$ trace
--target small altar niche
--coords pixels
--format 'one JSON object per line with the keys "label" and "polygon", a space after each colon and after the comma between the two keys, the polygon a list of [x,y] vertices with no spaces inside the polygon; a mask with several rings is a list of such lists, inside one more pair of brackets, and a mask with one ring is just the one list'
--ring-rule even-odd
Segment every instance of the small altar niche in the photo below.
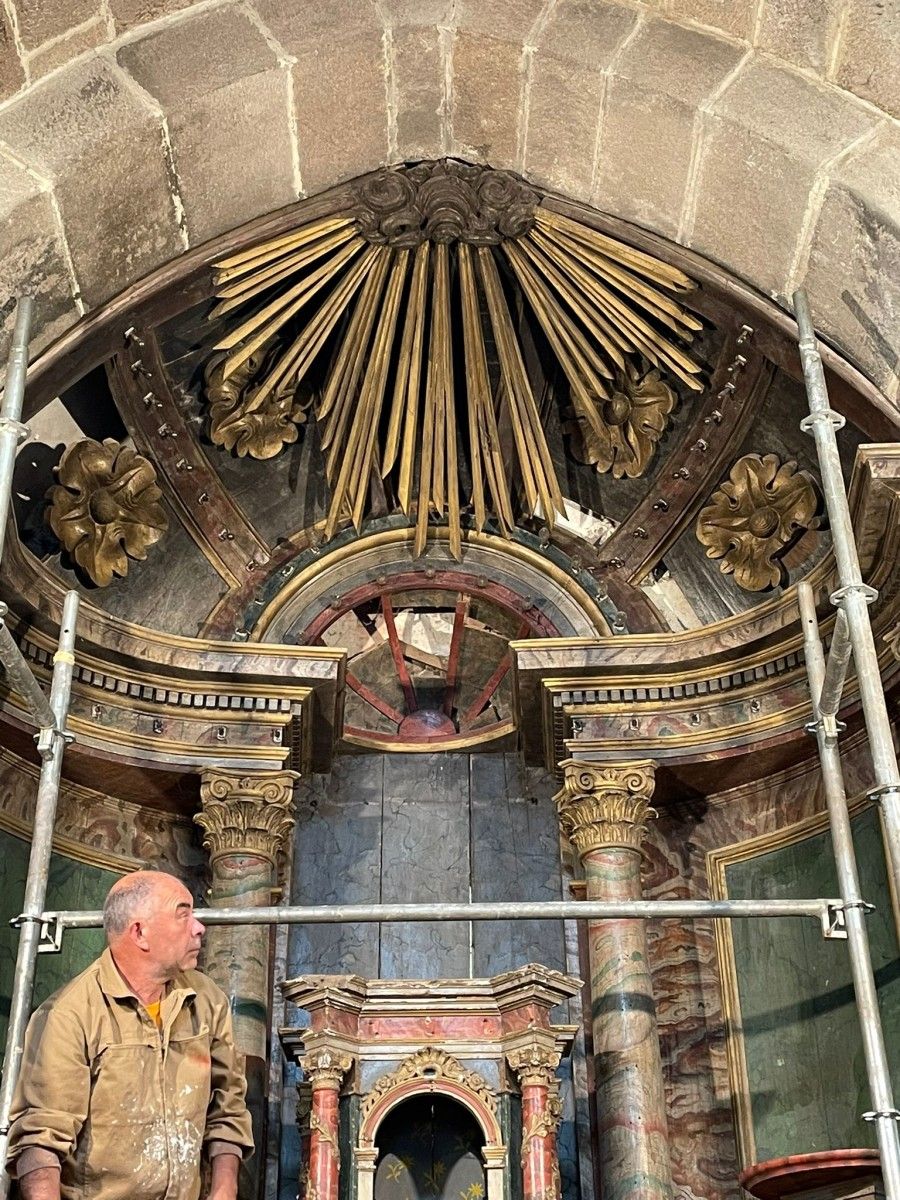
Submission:
{"label": "small altar niche", "polygon": [[300,1118],[301,1165],[300,1200],[471,1200],[560,1200],[556,1131],[560,1117],[556,1069],[570,1050],[577,1026],[551,1024],[549,1011],[581,989],[581,981],[536,963],[487,979],[443,980],[370,980],[355,976],[304,976],[281,984],[285,999],[309,1012],[310,1026],[279,1031],[286,1052],[302,1069],[310,1099]]}

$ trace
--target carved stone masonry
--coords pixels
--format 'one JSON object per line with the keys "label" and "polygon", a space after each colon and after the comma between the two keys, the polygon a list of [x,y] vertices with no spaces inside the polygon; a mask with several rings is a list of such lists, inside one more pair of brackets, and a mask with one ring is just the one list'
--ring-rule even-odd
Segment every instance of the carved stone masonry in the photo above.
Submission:
{"label": "carved stone masonry", "polygon": [[569,759],[560,764],[564,771],[564,786],[555,797],[561,828],[582,856],[592,850],[618,847],[640,851],[648,820],[658,815],[649,803],[655,784],[655,767],[652,761],[646,760],[608,764],[597,764]]}
{"label": "carved stone masonry", "polygon": [[293,771],[272,772],[255,774],[206,771],[202,777],[201,792],[202,811],[193,818],[205,833],[203,844],[210,854],[211,862],[226,854],[250,854],[259,855],[275,863],[277,855],[293,825],[292,800],[293,783],[299,776]]}
{"label": "carved stone masonry", "polygon": [[435,162],[426,162],[407,169],[381,170],[363,181],[357,188],[357,205],[353,212],[361,233],[369,242],[411,249],[426,240],[438,243],[464,242],[475,245],[496,245],[505,239],[519,238],[531,229],[540,196],[519,178],[507,172],[446,159]]}

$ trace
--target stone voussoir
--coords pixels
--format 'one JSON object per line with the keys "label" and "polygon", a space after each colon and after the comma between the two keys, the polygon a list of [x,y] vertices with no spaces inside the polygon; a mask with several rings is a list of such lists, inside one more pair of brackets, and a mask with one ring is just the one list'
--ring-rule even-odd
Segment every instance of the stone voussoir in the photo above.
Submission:
{"label": "stone voussoir", "polygon": [[255,24],[240,9],[230,6],[192,15],[130,42],[118,51],[117,60],[158,103],[166,114],[178,184],[190,240],[197,243],[296,199],[290,119],[290,74]]}
{"label": "stone voussoir", "polygon": [[713,105],[705,118],[689,245],[723,263],[770,294],[785,297],[806,225],[808,205],[819,174],[833,159],[874,126],[876,118],[860,104],[847,104],[833,88],[818,84],[790,68],[756,56],[745,65]]}
{"label": "stone voussoir", "polygon": [[877,384],[888,394],[895,394],[900,373],[900,207],[900,134],[895,125],[886,123],[833,171],[814,231],[804,286],[810,295],[817,326]]}
{"label": "stone voussoir", "polygon": [[698,107],[715,94],[738,64],[745,51],[739,44],[699,30],[690,30],[669,21],[655,19],[646,22],[626,44],[611,70],[600,140],[594,203],[671,237],[677,236],[693,158]]}
{"label": "stone voussoir", "polygon": [[0,112],[0,139],[28,166],[53,185],[79,287],[87,305],[97,305],[145,273],[178,254],[183,246],[166,169],[162,128],[159,116],[136,95],[120,70],[98,54],[86,56],[31,88],[19,101]]}

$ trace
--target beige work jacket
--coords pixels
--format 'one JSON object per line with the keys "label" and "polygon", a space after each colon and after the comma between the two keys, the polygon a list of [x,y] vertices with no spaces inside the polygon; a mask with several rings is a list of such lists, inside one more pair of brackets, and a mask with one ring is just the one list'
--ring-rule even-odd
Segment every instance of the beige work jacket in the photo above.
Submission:
{"label": "beige work jacket", "polygon": [[61,1162],[61,1190],[66,1200],[198,1200],[202,1148],[210,1142],[231,1142],[246,1157],[253,1149],[250,1119],[244,1100],[246,1084],[234,1043],[227,999],[218,987],[199,971],[188,971],[175,978],[161,1004],[161,1031],[127,987],[108,950],[85,971],[38,1008],[30,1021],[12,1113],[10,1144],[11,1171],[15,1174],[15,1160],[30,1146],[55,1152]]}

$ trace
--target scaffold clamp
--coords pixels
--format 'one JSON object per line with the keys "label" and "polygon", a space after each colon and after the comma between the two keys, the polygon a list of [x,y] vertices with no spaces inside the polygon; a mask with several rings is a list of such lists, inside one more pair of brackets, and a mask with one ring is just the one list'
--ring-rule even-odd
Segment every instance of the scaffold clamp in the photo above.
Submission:
{"label": "scaffold clamp", "polygon": [[846,921],[846,906],[841,902],[836,903],[828,903],[822,913],[822,933],[824,938],[834,940],[847,940],[848,936]]}
{"label": "scaffold clamp", "polygon": [[868,1111],[862,1114],[862,1119],[868,1122],[872,1122],[880,1120],[892,1120],[900,1122],[900,1110],[894,1108],[889,1109]]}

